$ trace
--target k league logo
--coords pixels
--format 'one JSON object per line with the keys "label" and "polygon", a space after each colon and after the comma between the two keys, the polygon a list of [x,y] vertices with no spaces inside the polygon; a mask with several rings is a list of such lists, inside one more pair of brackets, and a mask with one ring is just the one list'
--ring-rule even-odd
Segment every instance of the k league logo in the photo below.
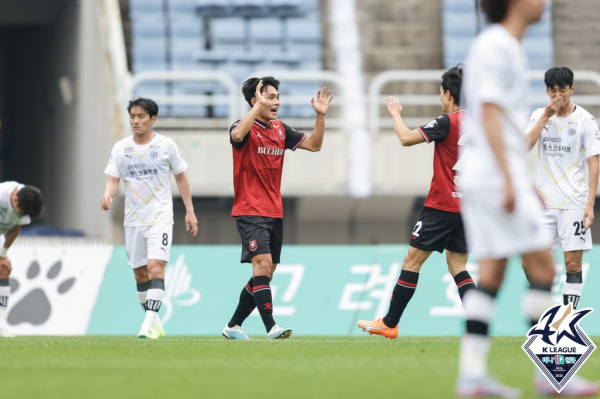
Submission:
{"label": "k league logo", "polygon": [[522,347],[525,352],[553,386],[559,394],[596,348],[594,344],[580,327],[579,322],[594,309],[589,308],[573,311],[572,304],[567,305],[556,305],[548,309],[540,318],[538,324],[532,327],[527,334],[529,338]]}

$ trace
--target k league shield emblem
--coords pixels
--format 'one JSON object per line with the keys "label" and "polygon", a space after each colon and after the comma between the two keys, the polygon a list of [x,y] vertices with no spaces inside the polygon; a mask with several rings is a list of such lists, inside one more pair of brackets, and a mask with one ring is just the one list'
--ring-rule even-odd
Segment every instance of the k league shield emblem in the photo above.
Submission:
{"label": "k league shield emblem", "polygon": [[528,338],[522,348],[546,378],[554,387],[559,394],[596,348],[594,344],[580,327],[578,323],[594,309],[589,308],[573,311],[572,304],[567,305],[556,305],[548,309],[540,318],[538,324],[532,327],[527,334]]}

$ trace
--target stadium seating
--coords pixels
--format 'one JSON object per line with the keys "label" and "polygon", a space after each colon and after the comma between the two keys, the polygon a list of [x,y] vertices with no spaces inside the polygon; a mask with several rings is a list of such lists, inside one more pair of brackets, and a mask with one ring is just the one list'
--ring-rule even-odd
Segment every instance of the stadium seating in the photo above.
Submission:
{"label": "stadium seating", "polygon": [[193,15],[196,11],[196,7],[195,0],[167,0],[167,9],[169,14],[174,15],[179,14],[183,16],[189,16]]}
{"label": "stadium seating", "polygon": [[[318,0],[130,0],[130,11],[132,42],[132,73],[150,70],[217,70],[230,74],[239,85],[254,72],[284,70],[292,68],[302,70],[322,70],[321,52],[322,38]],[[150,95],[153,88],[157,90],[156,95],[188,95],[224,94],[224,88],[215,82],[176,81],[163,84],[154,83],[141,85],[135,93]],[[175,105],[166,109],[173,116],[208,116],[227,117],[227,105],[217,105],[208,108],[204,106]],[[310,90],[312,97],[314,88],[321,85],[316,81],[313,85],[306,83],[293,84],[287,88],[300,91],[293,96],[303,95]],[[287,110],[300,116],[306,113],[305,107],[289,107]]]}
{"label": "stadium seating", "polygon": [[152,14],[162,14],[165,10],[165,4],[163,0],[129,0],[129,4],[130,16],[132,19],[136,19],[136,17],[141,16]]}
{"label": "stadium seating", "polygon": [[262,16],[268,12],[268,3],[264,0],[230,0],[231,2],[232,14],[249,17],[258,17]]}
{"label": "stadium seating", "polygon": [[[448,68],[464,61],[471,42],[479,30],[486,25],[485,17],[477,14],[474,0],[443,0],[442,7],[442,21],[444,60],[444,67]],[[552,36],[551,6],[547,5],[541,21],[531,26],[524,36],[523,42],[528,58],[530,69],[546,69],[552,66],[554,56],[553,52],[554,46]]]}

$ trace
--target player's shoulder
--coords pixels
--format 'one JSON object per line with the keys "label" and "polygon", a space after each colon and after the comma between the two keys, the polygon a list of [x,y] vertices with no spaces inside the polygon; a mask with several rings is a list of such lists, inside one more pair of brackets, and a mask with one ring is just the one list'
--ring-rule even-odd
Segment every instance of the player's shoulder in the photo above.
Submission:
{"label": "player's shoulder", "polygon": [[151,145],[155,147],[177,147],[176,141],[171,138],[158,133],[154,133],[155,135],[153,140],[152,141]]}
{"label": "player's shoulder", "polygon": [[590,120],[595,121],[595,119],[593,115],[583,107],[579,105],[575,104],[575,112],[577,117],[580,117],[586,120]]}
{"label": "player's shoulder", "polygon": [[114,146],[112,147],[115,149],[119,149],[129,147],[133,147],[135,144],[133,140],[133,136],[131,135],[126,137],[125,137],[115,142]]}
{"label": "player's shoulder", "polygon": [[15,188],[22,187],[23,185],[15,181],[3,181],[5,182],[0,182],[0,189],[7,190],[11,190],[11,191]]}
{"label": "player's shoulder", "polygon": [[531,117],[533,119],[537,119],[541,116],[545,109],[546,108],[541,107],[539,108],[537,108],[532,112]]}

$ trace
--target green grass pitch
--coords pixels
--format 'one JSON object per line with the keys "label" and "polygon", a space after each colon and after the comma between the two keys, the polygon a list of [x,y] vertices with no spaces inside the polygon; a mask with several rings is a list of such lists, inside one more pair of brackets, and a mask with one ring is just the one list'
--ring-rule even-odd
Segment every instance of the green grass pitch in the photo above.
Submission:
{"label": "green grass pitch", "polygon": [[[249,341],[228,341],[221,337],[170,337],[155,341],[124,337],[20,337],[0,340],[0,354],[2,361],[0,384],[0,398],[100,398],[104,399],[163,398],[263,398],[267,399],[354,398],[452,398],[457,369],[457,361],[460,339],[453,337],[402,337],[392,340],[376,337],[314,337],[292,336],[289,340],[270,341],[260,338]],[[519,337],[494,338],[489,368],[491,373],[501,381],[523,389],[526,398],[535,397],[532,391],[533,364],[520,348],[526,339]],[[594,379],[600,378],[600,354],[595,352],[577,374]],[[594,343],[599,346],[600,339],[595,336]]]}

